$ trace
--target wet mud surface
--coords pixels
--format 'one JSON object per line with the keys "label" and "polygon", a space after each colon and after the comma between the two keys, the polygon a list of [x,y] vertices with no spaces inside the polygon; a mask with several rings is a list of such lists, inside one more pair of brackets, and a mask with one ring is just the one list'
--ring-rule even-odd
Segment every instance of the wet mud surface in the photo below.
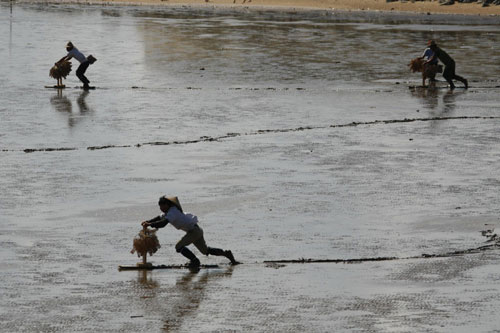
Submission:
{"label": "wet mud surface", "polygon": [[[493,18],[471,20],[433,16],[428,21],[409,16],[349,14],[317,17],[284,14],[215,12],[130,7],[33,5],[0,2],[0,54],[2,61],[0,113],[0,332],[260,331],[369,332],[496,332],[499,326],[499,252],[498,163],[500,159],[498,73],[500,32]],[[173,248],[183,234],[168,226],[157,233],[162,248],[149,259],[154,265],[174,268],[145,271],[118,271],[118,265],[135,265],[138,259],[129,252],[142,220],[158,215],[157,199],[162,194],[178,195],[186,211],[198,214],[208,245],[231,250],[242,264],[233,267],[219,257],[205,257],[196,252],[205,268],[196,273],[183,268],[184,260]],[[441,76],[435,89],[420,89],[421,77],[409,72],[406,63],[421,53],[429,36],[439,41],[457,62],[457,73],[469,79],[470,89],[448,90]],[[81,91],[74,73],[69,74],[64,91],[43,88],[56,83],[47,75],[52,64],[63,56],[67,40],[100,59],[86,71],[96,90]]]}

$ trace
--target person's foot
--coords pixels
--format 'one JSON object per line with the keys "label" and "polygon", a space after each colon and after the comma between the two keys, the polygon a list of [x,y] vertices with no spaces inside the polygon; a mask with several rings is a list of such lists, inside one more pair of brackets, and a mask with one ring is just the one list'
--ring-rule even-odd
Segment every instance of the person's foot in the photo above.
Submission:
{"label": "person's foot", "polygon": [[195,258],[193,259],[189,262],[188,266],[191,267],[195,268],[200,266],[200,262],[199,259]]}
{"label": "person's foot", "polygon": [[200,267],[199,265],[197,266],[192,266],[190,263],[187,267],[190,272],[193,273],[198,273],[200,271]]}
{"label": "person's foot", "polygon": [[91,87],[87,84],[84,84],[83,87],[84,90],[89,90],[90,88]]}
{"label": "person's foot", "polygon": [[237,261],[236,261],[231,251],[229,250],[225,251],[224,252],[224,256],[230,260],[232,265],[234,265],[241,264]]}
{"label": "person's foot", "polygon": [[456,89],[455,88],[455,85],[454,84],[450,84],[449,88],[452,90]]}
{"label": "person's foot", "polygon": [[464,83],[463,81],[465,89],[468,89],[468,83],[467,79],[464,79]]}

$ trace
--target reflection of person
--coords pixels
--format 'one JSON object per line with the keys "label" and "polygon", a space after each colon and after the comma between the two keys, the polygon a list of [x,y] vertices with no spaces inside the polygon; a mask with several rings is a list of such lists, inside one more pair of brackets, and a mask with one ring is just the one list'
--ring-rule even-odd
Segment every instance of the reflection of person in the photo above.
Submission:
{"label": "reflection of person", "polygon": [[429,109],[430,111],[434,110],[438,107],[439,103],[438,96],[439,98],[439,90],[435,87],[429,87],[429,89],[414,89],[411,91],[412,95],[420,99],[420,100],[424,107]]}
{"label": "reflection of person", "polygon": [[169,332],[176,332],[180,331],[185,327],[185,323],[194,317],[199,307],[207,298],[206,294],[209,281],[230,277],[233,271],[232,267],[222,270],[208,270],[200,274],[193,272],[186,273],[176,279],[175,285],[162,286],[161,295],[169,294],[169,301],[165,302],[161,300],[157,303],[158,307],[153,310],[161,315],[163,322],[163,330]]}
{"label": "reflection of person", "polygon": [[186,247],[193,243],[203,255],[207,255],[224,256],[230,260],[233,265],[238,264],[230,250],[225,251],[221,249],[208,247],[203,236],[203,230],[199,227],[197,216],[190,214],[185,214],[182,209],[177,197],[171,197],[161,196],[158,203],[162,214],[150,220],[141,223],[144,227],[162,228],[169,223],[178,229],[185,231],[186,235],[177,243],[175,247],[177,252],[190,259],[190,267],[199,267],[200,263],[199,259]]}
{"label": "reflection of person", "polygon": [[59,60],[56,65],[65,61],[69,60],[74,58],[81,63],[76,71],[77,76],[83,83],[83,89],[90,89],[89,84],[90,82],[85,75],[84,75],[90,64],[94,63],[96,59],[91,55],[86,57],[73,45],[71,41],[67,43],[66,48],[68,54]]}
{"label": "reflection of person", "polygon": [[442,113],[451,113],[455,110],[456,106],[456,104],[457,92],[451,90],[447,92],[447,93],[443,95],[443,109]]}
{"label": "reflection of person", "polygon": [[79,122],[84,119],[84,115],[88,114],[89,112],[94,111],[87,104],[85,100],[89,93],[90,92],[86,90],[82,90],[76,101],[79,111],[79,115],[73,112],[73,106],[71,101],[67,97],[62,94],[62,89],[57,90],[57,95],[51,97],[50,102],[54,107],[56,111],[68,113],[68,118],[69,126],[72,127],[76,125]]}
{"label": "reflection of person", "polygon": [[430,49],[435,53],[426,63],[431,63],[438,59],[446,66],[443,72],[443,76],[449,84],[451,90],[455,88],[453,80],[457,80],[462,82],[467,90],[468,86],[468,81],[464,78],[455,74],[455,61],[445,51],[438,47],[435,41],[431,40],[428,44]]}
{"label": "reflection of person", "polygon": [[90,110],[89,109],[89,108],[85,100],[85,99],[89,93],[90,92],[83,90],[85,91],[82,91],[79,97],[78,97],[76,101],[79,108],[80,113],[83,114]]}
{"label": "reflection of person", "polygon": [[70,100],[65,96],[63,95],[62,90],[58,89],[57,94],[52,97],[51,96],[50,102],[54,107],[57,110],[55,111],[71,113],[72,111],[72,104]]}

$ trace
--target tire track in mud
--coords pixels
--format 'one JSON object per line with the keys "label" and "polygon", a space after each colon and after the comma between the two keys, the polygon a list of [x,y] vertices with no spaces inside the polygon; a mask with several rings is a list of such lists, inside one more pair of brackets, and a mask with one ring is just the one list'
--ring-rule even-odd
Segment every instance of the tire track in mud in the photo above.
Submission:
{"label": "tire track in mud", "polygon": [[341,128],[376,125],[387,125],[399,123],[411,123],[416,122],[439,121],[472,120],[483,120],[500,119],[500,116],[458,116],[456,117],[441,117],[419,118],[410,118],[386,120],[378,120],[362,122],[352,122],[344,124],[335,124],[319,126],[303,126],[295,128],[273,129],[265,129],[241,133],[228,133],[224,135],[211,137],[207,136],[203,136],[197,139],[180,141],[157,141],[123,145],[113,145],[91,146],[85,148],[77,147],[54,147],[36,148],[14,149],[0,149],[1,152],[22,152],[26,153],[43,152],[74,151],[86,149],[91,151],[98,150],[118,148],[139,148],[143,146],[185,145],[206,142],[215,142],[236,137],[262,135],[276,133],[286,133],[333,128]]}

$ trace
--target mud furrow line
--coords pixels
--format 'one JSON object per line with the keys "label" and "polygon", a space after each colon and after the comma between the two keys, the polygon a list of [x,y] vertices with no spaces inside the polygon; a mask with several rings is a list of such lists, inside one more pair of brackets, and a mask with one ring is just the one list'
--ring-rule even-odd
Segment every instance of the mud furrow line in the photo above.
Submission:
{"label": "mud furrow line", "polygon": [[323,126],[303,126],[295,128],[258,130],[257,131],[242,133],[228,133],[224,135],[213,137],[202,136],[198,139],[182,141],[158,141],[124,145],[114,145],[90,146],[85,148],[73,147],[57,147],[37,148],[15,149],[1,149],[0,152],[14,152],[18,151],[27,153],[40,152],[49,152],[72,151],[80,150],[84,149],[93,151],[98,150],[118,148],[127,148],[147,146],[180,145],[193,144],[205,142],[210,142],[223,140],[241,136],[248,136],[261,135],[275,133],[284,133],[333,128],[340,128],[386,124],[437,121],[468,120],[477,120],[500,119],[500,116],[460,116],[456,117],[442,117],[420,118],[410,118],[386,120],[378,120],[363,122],[354,122],[343,124],[335,124]]}
{"label": "mud furrow line", "polygon": [[348,264],[369,262],[384,261],[405,260],[414,259],[437,258],[447,258],[457,256],[461,256],[471,254],[475,254],[490,250],[500,249],[500,242],[495,242],[497,243],[481,246],[476,248],[456,251],[439,254],[422,254],[417,256],[403,257],[377,257],[365,258],[343,259],[304,259],[306,258],[287,260],[272,260],[264,261],[265,264],[275,265],[280,264],[285,264],[298,263],[302,264],[311,263],[341,263]]}
{"label": "mud furrow line", "polygon": [[[365,258],[343,259],[304,259],[304,258],[292,260],[268,260],[261,262],[249,263],[256,265],[265,264],[266,267],[278,269],[286,266],[286,264],[297,264],[320,263],[349,264],[384,261],[406,260],[413,259],[442,258],[448,258],[457,256],[461,256],[469,254],[477,254],[489,250],[500,249],[500,240],[495,243],[471,249],[461,250],[439,254],[423,254],[418,256],[402,257],[379,257]],[[145,267],[128,265],[121,265],[118,267],[119,271],[142,270],[165,269],[188,269],[197,271],[200,269],[218,269],[223,267],[226,265],[204,265],[194,268],[187,265],[174,265],[154,265]]]}

